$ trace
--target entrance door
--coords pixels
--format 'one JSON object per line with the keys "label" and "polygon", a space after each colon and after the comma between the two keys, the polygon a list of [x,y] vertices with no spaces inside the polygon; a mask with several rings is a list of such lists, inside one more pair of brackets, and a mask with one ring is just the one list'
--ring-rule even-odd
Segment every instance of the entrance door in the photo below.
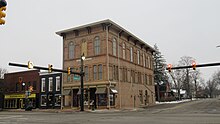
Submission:
{"label": "entrance door", "polygon": [[19,99],[19,108],[24,108],[24,100],[23,99]]}

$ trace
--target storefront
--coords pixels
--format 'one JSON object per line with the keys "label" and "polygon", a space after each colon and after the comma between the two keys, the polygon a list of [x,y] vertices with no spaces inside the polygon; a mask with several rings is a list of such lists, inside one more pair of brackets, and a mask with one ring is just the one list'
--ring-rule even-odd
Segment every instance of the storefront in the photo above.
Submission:
{"label": "storefront", "polygon": [[4,108],[9,109],[16,109],[21,108],[22,110],[25,106],[25,101],[29,101],[29,103],[31,103],[34,109],[35,107],[36,109],[37,104],[36,106],[37,101],[36,98],[37,100],[36,94],[30,94],[27,99],[29,100],[25,100],[26,98],[25,99],[25,94],[11,94],[9,95],[5,95],[4,100]]}
{"label": "storefront", "polygon": [[[110,101],[110,105],[111,107],[115,107],[115,99],[117,92],[118,91],[113,88],[110,88],[110,93],[108,96],[108,88],[104,87],[96,87],[92,88],[84,88],[84,107],[87,109],[91,109],[92,107],[99,108],[97,109],[107,108],[108,104],[109,104],[108,101]],[[65,99],[64,106],[67,107],[69,106],[74,107],[80,107],[80,100],[81,92],[80,88],[76,88],[78,89],[73,89],[71,90],[65,89],[63,93],[65,93]],[[67,100],[70,99],[71,99],[71,101]],[[71,104],[68,104],[69,103]]]}
{"label": "storefront", "polygon": [[40,105],[41,107],[39,108],[45,108],[49,109],[50,108],[51,109],[56,108],[60,108],[61,104],[61,94],[58,94],[48,93],[46,94],[41,94],[40,102],[41,100]]}

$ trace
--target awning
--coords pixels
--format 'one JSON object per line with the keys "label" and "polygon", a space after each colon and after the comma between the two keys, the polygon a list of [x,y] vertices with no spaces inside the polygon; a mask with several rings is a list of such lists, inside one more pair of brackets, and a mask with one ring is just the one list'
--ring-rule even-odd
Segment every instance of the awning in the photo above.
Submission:
{"label": "awning", "polygon": [[71,90],[69,89],[65,89],[67,90],[63,90],[63,94],[61,95],[69,95]]}
{"label": "awning", "polygon": [[119,92],[115,89],[113,88],[110,88],[111,92],[111,93],[116,94]]}
{"label": "awning", "polygon": [[105,94],[106,92],[106,87],[101,87],[99,88],[97,87],[95,94]]}
{"label": "awning", "polygon": [[81,93],[81,89],[79,89],[77,93],[77,95],[80,95]]}

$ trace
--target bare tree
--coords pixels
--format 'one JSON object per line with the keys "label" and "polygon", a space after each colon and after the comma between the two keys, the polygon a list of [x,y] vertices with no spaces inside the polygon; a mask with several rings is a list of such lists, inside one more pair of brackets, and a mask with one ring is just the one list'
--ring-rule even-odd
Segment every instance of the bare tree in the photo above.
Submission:
{"label": "bare tree", "polygon": [[[193,87],[192,83],[193,85],[192,81],[195,80],[192,78],[194,78],[193,74],[195,71],[199,71],[197,70],[193,71],[193,70],[188,68],[186,69],[182,69],[181,72],[183,80],[183,88],[186,89],[187,94],[188,98],[192,98],[192,92],[193,88],[191,87]],[[184,57],[181,57],[178,65],[181,66],[188,66],[192,65],[192,63],[196,60],[192,57],[186,56],[182,56]]]}
{"label": "bare tree", "polygon": [[4,74],[8,72],[6,69],[0,68],[0,79],[3,79],[4,78]]}
{"label": "bare tree", "polygon": [[219,72],[215,72],[212,76],[212,79],[206,82],[206,91],[209,95],[211,98],[212,98],[217,95],[218,86],[220,85],[220,71],[217,71]]}

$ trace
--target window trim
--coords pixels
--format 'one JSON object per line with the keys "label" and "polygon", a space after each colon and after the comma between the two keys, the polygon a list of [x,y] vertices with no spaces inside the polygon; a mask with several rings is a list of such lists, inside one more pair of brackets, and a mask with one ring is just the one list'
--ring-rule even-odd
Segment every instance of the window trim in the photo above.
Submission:
{"label": "window trim", "polygon": [[[53,77],[49,77],[48,90],[50,92],[54,91],[53,90]],[[52,88],[51,90],[51,86],[52,84]]]}
{"label": "window trim", "polygon": [[101,45],[100,41],[100,37],[98,36],[97,35],[94,39],[94,55],[98,55],[102,52],[100,50],[101,48],[100,43]]}
{"label": "window trim", "polygon": [[130,62],[133,62],[133,47],[130,47]]}
{"label": "window trim", "polygon": [[41,92],[46,92],[46,79],[45,78],[41,78]]}
{"label": "window trim", "polygon": [[71,41],[68,46],[68,58],[70,59],[74,59],[75,51],[75,46],[73,42]]}
{"label": "window trim", "polygon": [[[60,76],[56,76],[56,91],[60,91],[61,88],[60,88],[60,82],[62,81],[60,80]],[[59,89],[58,89],[58,86],[59,86]],[[58,82],[58,81],[60,81]],[[59,79],[59,80],[58,80]]]}
{"label": "window trim", "polygon": [[113,42],[112,46],[113,50],[112,51],[114,56],[117,56],[117,42],[116,38],[113,38]]}

